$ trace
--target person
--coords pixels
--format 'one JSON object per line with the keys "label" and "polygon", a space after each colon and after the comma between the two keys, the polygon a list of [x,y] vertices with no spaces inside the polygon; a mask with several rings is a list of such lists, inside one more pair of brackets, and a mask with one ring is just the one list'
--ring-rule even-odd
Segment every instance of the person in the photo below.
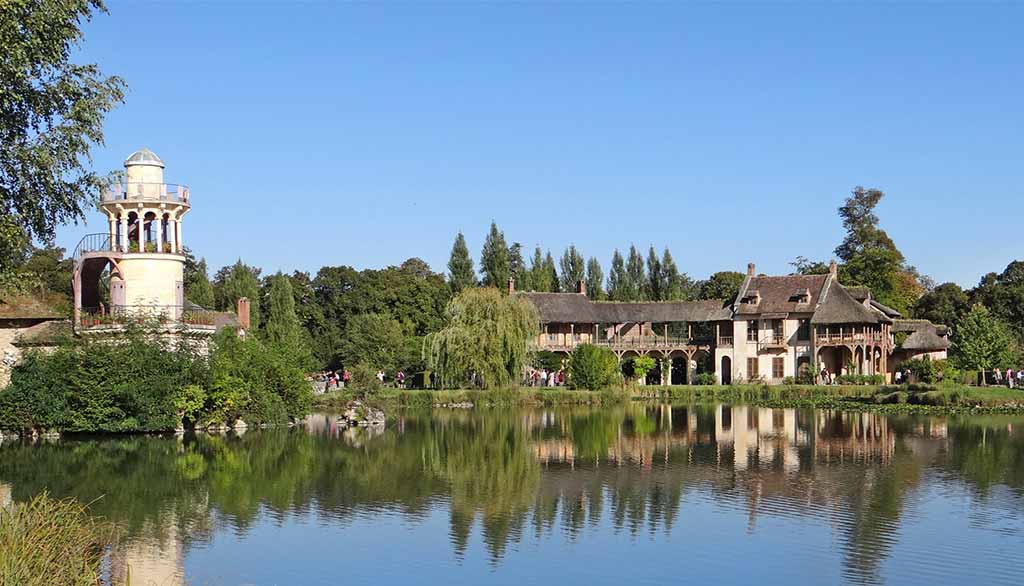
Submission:
{"label": "person", "polygon": [[560,386],[564,386],[565,382],[565,371],[560,369],[558,373],[558,385]]}
{"label": "person", "polygon": [[1012,368],[1008,368],[1007,371],[1007,383],[1009,388],[1014,388],[1014,372]]}
{"label": "person", "polygon": [[399,389],[404,389],[405,378],[405,374],[403,371],[399,370],[396,375],[396,382]]}
{"label": "person", "polygon": [[383,384],[385,379],[385,374],[383,370],[379,370],[376,376],[378,380],[381,384]]}
{"label": "person", "polygon": [[542,387],[546,387],[547,385],[548,378],[548,374],[547,370],[542,368],[540,372],[540,386]]}
{"label": "person", "polygon": [[1000,368],[995,368],[993,371],[993,375],[994,381],[996,385],[1001,385],[1002,381],[1001,370]]}
{"label": "person", "polygon": [[1017,374],[1017,384],[1018,388],[1024,387],[1024,370],[1018,369]]}
{"label": "person", "polygon": [[894,383],[898,385],[902,383],[902,372],[898,370],[894,373]]}
{"label": "person", "polygon": [[344,369],[342,375],[342,387],[343,389],[345,385],[347,385],[350,380],[350,372],[346,369]]}
{"label": "person", "polygon": [[825,385],[829,384],[829,377],[827,367],[822,367],[820,375],[821,384]]}

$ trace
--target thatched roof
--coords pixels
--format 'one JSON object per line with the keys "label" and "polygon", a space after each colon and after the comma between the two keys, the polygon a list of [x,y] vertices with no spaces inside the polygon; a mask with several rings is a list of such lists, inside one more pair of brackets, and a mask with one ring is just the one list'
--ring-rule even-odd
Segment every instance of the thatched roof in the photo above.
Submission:
{"label": "thatched roof", "polygon": [[856,300],[862,302],[871,298],[870,288],[863,286],[844,286],[848,293]]}
{"label": "thatched roof", "polygon": [[731,319],[731,313],[725,300],[650,302],[593,302],[583,294],[573,293],[551,293],[521,292],[516,294],[531,302],[537,310],[542,322],[549,323],[614,323],[637,322],[705,322]]}
{"label": "thatched roof", "polygon": [[884,314],[888,317],[893,318],[899,318],[903,315],[898,311],[880,303],[872,299],[870,302],[871,306]]}
{"label": "thatched roof", "polygon": [[854,324],[877,324],[881,321],[889,321],[882,313],[870,309],[863,303],[858,301],[843,287],[834,280],[830,280],[829,285],[811,319],[811,323],[815,325]]}
{"label": "thatched roof", "polygon": [[893,322],[892,332],[901,332],[909,334],[901,345],[904,350],[927,351],[934,351],[948,349],[950,344],[947,338],[948,328],[943,325],[939,325],[923,319],[898,319]]}
{"label": "thatched roof", "polygon": [[9,293],[0,294],[0,319],[14,319],[43,320],[67,318],[70,314],[70,300],[62,295],[50,292],[42,292],[37,294]]}
{"label": "thatched roof", "polygon": [[[829,275],[820,275],[758,276],[747,277],[742,286],[735,302],[734,307],[738,315],[750,315],[772,313],[811,312],[818,303],[824,287],[828,281]],[[745,299],[751,297],[756,290],[760,298],[757,303],[741,303]]]}

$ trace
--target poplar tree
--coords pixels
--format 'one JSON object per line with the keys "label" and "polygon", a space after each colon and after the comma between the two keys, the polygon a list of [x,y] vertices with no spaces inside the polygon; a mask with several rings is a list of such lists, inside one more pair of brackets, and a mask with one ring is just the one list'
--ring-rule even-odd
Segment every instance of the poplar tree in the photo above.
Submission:
{"label": "poplar tree", "polygon": [[541,248],[537,246],[531,261],[530,276],[530,280],[531,290],[539,292],[547,292],[551,290],[550,279],[550,274],[545,271],[544,258]]}
{"label": "poplar tree", "polygon": [[571,292],[575,291],[578,284],[585,276],[585,261],[574,245],[570,245],[565,251],[560,259],[561,277],[560,281],[562,291]]}
{"label": "poplar tree", "polygon": [[592,257],[587,261],[586,278],[586,294],[592,300],[600,300],[604,299],[603,282],[604,278],[602,268],[600,263],[596,257]]}
{"label": "poplar tree", "polygon": [[206,309],[211,309],[215,306],[214,292],[207,273],[208,269],[205,259],[195,261],[193,256],[191,259],[187,250],[184,277],[184,292],[187,300]]}
{"label": "poplar tree", "polygon": [[645,285],[645,296],[647,300],[654,301],[660,301],[665,299],[665,295],[666,285],[661,262],[653,246],[651,244],[646,261],[647,267],[647,277]]}
{"label": "poplar tree", "polygon": [[543,272],[545,273],[549,288],[549,292],[560,292],[560,282],[554,259],[549,251],[546,255],[543,264]]}
{"label": "poplar tree", "polygon": [[515,288],[519,291],[527,291],[531,290],[531,285],[530,280],[531,275],[525,264],[522,254],[522,247],[520,243],[515,242],[509,248],[509,259],[510,275],[515,281]]}
{"label": "poplar tree", "polygon": [[463,233],[460,231],[457,235],[452,247],[448,264],[449,276],[449,283],[454,294],[457,294],[466,288],[474,286],[476,283],[473,261],[469,253]]}
{"label": "poplar tree", "polygon": [[219,309],[227,311],[234,310],[237,306],[237,301],[243,297],[248,298],[250,305],[250,330],[258,330],[260,318],[259,268],[247,266],[240,258],[233,266],[223,268],[218,272],[215,282],[214,289],[216,304]]}
{"label": "poplar tree", "polygon": [[661,262],[661,269],[663,277],[663,300],[681,300],[686,299],[684,288],[685,281],[690,280],[684,275],[680,274],[673,258],[667,246],[663,252]]}
{"label": "poplar tree", "polygon": [[644,299],[644,291],[646,279],[644,265],[644,260],[634,245],[631,245],[626,266],[626,273],[628,277],[624,288],[626,301],[639,301]]}
{"label": "poplar tree", "polygon": [[625,262],[621,253],[616,248],[613,253],[607,285],[607,293],[609,298],[614,301],[627,301],[626,289],[628,280],[628,276],[625,267]]}
{"label": "poplar tree", "polygon": [[503,233],[497,228],[496,223],[492,221],[489,233],[485,240],[481,253],[481,269],[483,277],[482,282],[483,286],[492,286],[504,291],[509,277],[509,257],[508,248]]}
{"label": "poplar tree", "polygon": [[300,326],[296,313],[294,296],[290,279],[279,271],[278,273],[269,277],[269,291],[267,301],[267,317],[264,332],[266,339],[270,342],[285,348],[296,349],[301,345]]}

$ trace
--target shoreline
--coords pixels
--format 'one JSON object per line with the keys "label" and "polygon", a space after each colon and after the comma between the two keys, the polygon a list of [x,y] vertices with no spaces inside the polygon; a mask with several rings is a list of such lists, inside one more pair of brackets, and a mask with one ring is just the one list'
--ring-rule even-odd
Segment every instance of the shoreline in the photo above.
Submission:
{"label": "shoreline", "polygon": [[449,390],[387,389],[365,392],[335,391],[315,397],[313,410],[339,409],[346,403],[357,398],[392,408],[459,408],[527,406],[584,405],[607,405],[631,402],[711,402],[740,403],[771,408],[820,408],[893,413],[948,414],[983,413],[1024,414],[1024,391],[1002,387],[973,387],[962,385],[860,385],[826,386],[804,385],[728,385],[617,388],[600,391],[572,390],[565,388],[529,388],[488,390],[466,389]]}

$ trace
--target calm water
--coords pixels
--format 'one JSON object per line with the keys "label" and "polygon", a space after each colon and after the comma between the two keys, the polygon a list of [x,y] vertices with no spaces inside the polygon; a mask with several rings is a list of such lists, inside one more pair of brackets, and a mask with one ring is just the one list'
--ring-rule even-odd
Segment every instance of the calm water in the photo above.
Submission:
{"label": "calm water", "polygon": [[306,427],[226,436],[67,440],[43,446],[0,445],[0,495],[22,501],[41,491],[93,501],[94,511],[124,523],[129,535],[112,560],[114,576],[121,577],[130,565],[133,584],[264,585],[367,583],[385,584],[662,583],[852,584],[1024,584],[1024,417],[897,417],[825,411],[713,406],[630,405],[618,408],[491,410],[405,414],[376,436],[360,430],[339,433],[328,416],[313,416]]}

